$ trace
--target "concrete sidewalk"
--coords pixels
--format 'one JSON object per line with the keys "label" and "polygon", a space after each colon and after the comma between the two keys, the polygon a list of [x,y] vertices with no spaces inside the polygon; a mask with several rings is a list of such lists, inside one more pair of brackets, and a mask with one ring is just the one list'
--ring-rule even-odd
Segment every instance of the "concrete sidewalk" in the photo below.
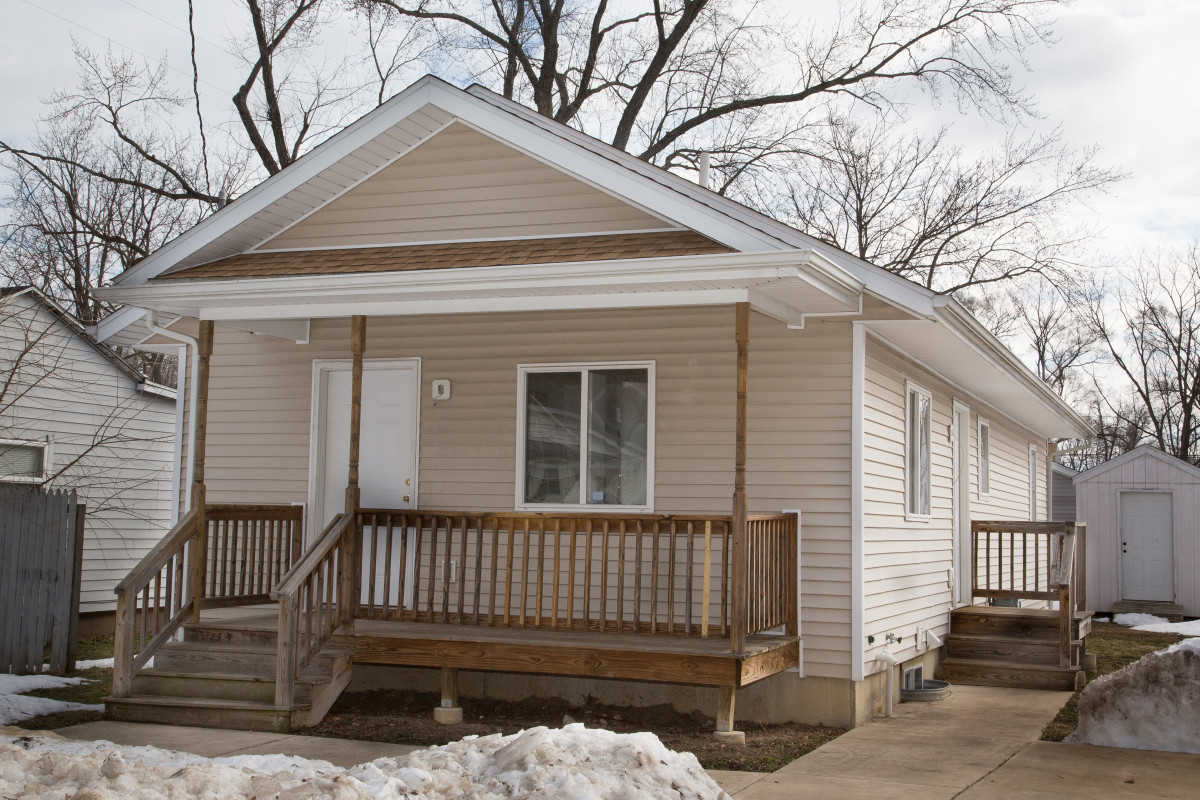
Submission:
{"label": "concrete sidewalk", "polygon": [[[809,798],[881,800],[920,797],[924,800],[1008,800],[1015,797],[1036,800],[1194,798],[1200,795],[1200,756],[1039,742],[1040,733],[1071,693],[979,687],[955,686],[951,697],[939,703],[897,705],[894,718],[879,718],[840,737],[773,773],[709,771],[719,784],[737,800],[805,800]],[[60,729],[56,733],[74,739],[103,739],[126,745],[150,745],[212,757],[241,754],[281,753],[325,760],[344,767],[419,749],[411,746],[304,736],[102,721]]]}
{"label": "concrete sidewalk", "polygon": [[343,768],[385,757],[405,755],[421,748],[405,745],[298,735],[111,721],[105,720],[57,729],[53,732],[64,737],[79,740],[104,740],[127,746],[152,746],[211,758],[238,755],[281,754],[328,761]]}

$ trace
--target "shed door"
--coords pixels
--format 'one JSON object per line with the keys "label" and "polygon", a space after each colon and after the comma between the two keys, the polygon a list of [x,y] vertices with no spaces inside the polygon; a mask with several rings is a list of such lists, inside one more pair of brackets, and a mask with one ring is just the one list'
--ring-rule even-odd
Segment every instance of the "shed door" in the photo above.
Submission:
{"label": "shed door", "polygon": [[1120,523],[1122,600],[1174,602],[1174,580],[1172,514],[1172,495],[1165,492],[1122,492],[1120,497],[1121,517]]}

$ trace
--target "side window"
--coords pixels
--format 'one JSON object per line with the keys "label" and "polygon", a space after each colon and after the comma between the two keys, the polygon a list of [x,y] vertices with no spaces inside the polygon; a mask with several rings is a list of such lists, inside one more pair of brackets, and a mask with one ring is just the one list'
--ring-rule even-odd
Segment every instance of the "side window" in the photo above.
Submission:
{"label": "side window", "polygon": [[906,442],[906,473],[907,513],[913,516],[926,517],[931,514],[931,448],[932,398],[928,391],[910,383],[907,387]]}
{"label": "side window", "polygon": [[986,420],[980,419],[978,427],[978,491],[980,496],[988,496],[990,492],[990,425]]}
{"label": "side window", "polygon": [[14,440],[0,440],[0,482],[43,483],[46,479],[46,443],[41,442]]}

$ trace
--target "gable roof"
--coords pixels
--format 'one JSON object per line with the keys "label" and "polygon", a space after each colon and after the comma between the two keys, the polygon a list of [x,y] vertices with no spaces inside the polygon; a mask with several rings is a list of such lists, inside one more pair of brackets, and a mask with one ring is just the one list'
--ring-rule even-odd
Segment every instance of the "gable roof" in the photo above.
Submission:
{"label": "gable roof", "polygon": [[[922,322],[883,323],[875,332],[938,369],[1040,435],[1090,436],[1091,428],[957,302],[864,261],[712,191],[475,85],[464,91],[431,76],[426,76],[120,275],[105,298],[190,317],[217,309],[241,320],[332,315],[358,303],[358,314],[430,313],[448,298],[445,286],[438,287],[418,270],[399,268],[374,275],[346,274],[338,284],[310,273],[288,277],[251,274],[261,263],[228,278],[225,288],[216,281],[153,281],[154,277],[267,250],[270,239],[348,193],[453,126],[468,128],[621,202],[647,211],[673,229],[696,231],[727,249],[724,254],[641,259],[614,258],[588,263],[585,276],[568,260],[495,268],[473,266],[439,271],[452,286],[457,309],[488,310],[519,310],[516,296],[569,295],[577,299],[556,301],[583,308],[600,296],[615,298],[618,280],[623,303],[651,305],[686,295],[695,303],[729,302],[730,291],[790,325],[803,326],[806,315],[861,314],[863,293],[870,293]],[[100,323],[100,337],[125,335],[130,343],[140,341],[139,314],[131,312]],[[317,303],[309,297],[324,291],[342,302]],[[397,265],[404,253],[379,254],[382,263]]]}
{"label": "gable roof", "polygon": [[174,399],[177,393],[173,388],[152,382],[144,374],[133,367],[116,353],[113,349],[94,338],[78,320],[39,290],[31,286],[14,286],[12,287],[0,287],[0,299],[5,298],[28,297],[51,313],[57,320],[86,344],[98,353],[119,372],[132,380],[140,391],[167,399]]}
{"label": "gable roof", "polygon": [[1200,467],[1166,453],[1154,446],[1149,444],[1139,446],[1092,468],[1076,475],[1072,480],[1077,484],[1093,479],[1111,470],[1135,460],[1149,458],[1160,462],[1171,468],[1189,474],[1200,481]]}

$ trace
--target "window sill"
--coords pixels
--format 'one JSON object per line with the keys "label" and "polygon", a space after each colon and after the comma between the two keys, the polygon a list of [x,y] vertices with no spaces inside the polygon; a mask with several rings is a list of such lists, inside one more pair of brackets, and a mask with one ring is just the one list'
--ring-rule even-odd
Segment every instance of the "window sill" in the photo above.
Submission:
{"label": "window sill", "polygon": [[912,522],[928,524],[932,522],[933,518],[933,514],[915,514],[910,512],[906,512],[905,517],[906,522]]}
{"label": "window sill", "polygon": [[596,504],[520,504],[515,506],[515,511],[520,512],[532,513],[601,514],[654,514],[653,506],[610,505]]}

